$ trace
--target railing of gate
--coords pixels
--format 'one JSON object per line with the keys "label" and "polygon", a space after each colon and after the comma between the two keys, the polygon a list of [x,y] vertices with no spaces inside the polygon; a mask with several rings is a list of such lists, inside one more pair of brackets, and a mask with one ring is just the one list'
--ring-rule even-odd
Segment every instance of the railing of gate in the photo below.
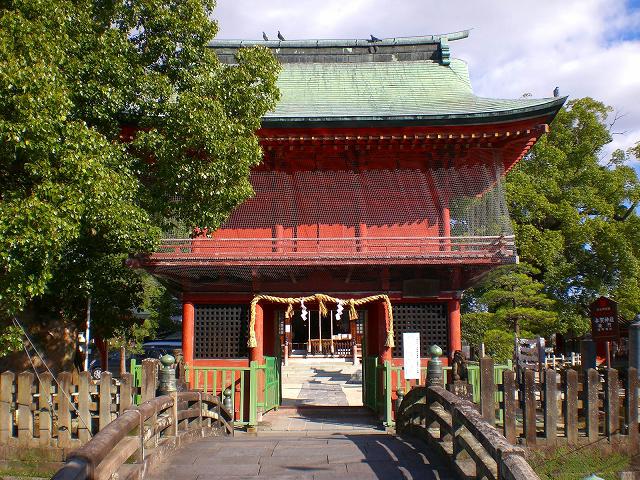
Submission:
{"label": "railing of gate", "polygon": [[380,412],[379,405],[378,380],[379,373],[378,364],[378,357],[367,356],[362,359],[363,391],[363,404],[376,412]]}
{"label": "railing of gate", "polygon": [[[404,369],[402,365],[393,365],[387,361],[381,366],[377,357],[366,357],[363,361],[363,404],[382,415],[385,426],[394,426],[394,403],[398,397],[398,392],[406,393],[416,386],[425,384],[426,380],[427,366],[421,367],[421,378],[417,380],[405,380],[404,375]],[[472,398],[474,403],[480,403],[480,367],[478,363],[468,363],[468,382],[471,387]],[[512,362],[510,361],[506,364],[493,366],[494,385],[502,385],[503,371],[512,370]],[[503,391],[499,388],[494,394],[496,403],[503,402]],[[451,367],[443,367],[444,382],[448,383]],[[378,381],[382,381],[382,388],[378,389]],[[502,411],[499,411],[499,420],[502,421]]]}
{"label": "railing of gate", "polygon": [[258,368],[264,371],[264,391],[263,400],[258,402],[257,406],[263,408],[263,413],[278,407],[281,403],[280,394],[280,359],[276,357],[264,357],[266,362],[258,367]]}
{"label": "railing of gate", "polygon": [[[250,362],[249,367],[231,366],[185,366],[186,378],[190,388],[217,396],[223,400],[228,396],[230,404],[230,411],[233,415],[234,423],[238,425],[256,425],[258,408],[264,413],[280,406],[280,363],[278,357],[265,357],[265,363],[261,365],[256,362]],[[263,385],[260,392],[259,385]]]}
{"label": "railing of gate", "polygon": [[230,412],[233,414],[234,423],[241,425],[246,425],[249,421],[249,411],[247,386],[249,385],[251,374],[251,367],[191,366],[186,365],[185,368],[186,378],[190,388],[217,396],[223,399],[227,396],[230,400],[231,404]]}

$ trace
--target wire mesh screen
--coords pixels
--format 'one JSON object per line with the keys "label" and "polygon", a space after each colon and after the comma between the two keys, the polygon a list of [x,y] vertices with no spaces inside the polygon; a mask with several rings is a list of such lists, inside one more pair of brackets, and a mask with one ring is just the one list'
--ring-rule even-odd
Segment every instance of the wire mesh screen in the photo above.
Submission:
{"label": "wire mesh screen", "polygon": [[447,309],[445,303],[421,303],[417,304],[393,304],[395,343],[393,351],[393,357],[401,357],[403,354],[403,333],[416,332],[420,333],[420,349],[422,358],[428,356],[428,348],[432,345],[437,345],[441,347],[445,356],[449,353],[447,352],[448,340],[448,328]]}
{"label": "wire mesh screen", "polygon": [[194,359],[226,358],[242,358],[247,356],[247,344],[248,306],[244,305],[195,305],[194,340]]}
{"label": "wire mesh screen", "polygon": [[[177,227],[170,231],[152,258],[160,262],[154,273],[174,278],[181,282],[195,280],[201,284],[246,284],[255,280],[297,283],[302,278],[312,278],[327,267],[379,265],[441,265],[460,264],[468,261],[490,265],[516,262],[516,255],[505,195],[503,163],[484,158],[482,162],[459,163],[440,161],[430,164],[449,165],[431,168],[427,157],[409,153],[396,157],[367,155],[366,161],[349,163],[337,153],[332,157],[308,158],[299,153],[285,160],[296,167],[286,170],[264,165],[251,173],[251,181],[256,194],[237,207],[223,225],[215,232],[205,232]],[[385,168],[394,163],[398,168]]]}
{"label": "wire mesh screen", "polygon": [[[235,209],[228,220],[213,236],[220,239],[242,238],[297,239],[380,237],[384,238],[503,235],[512,235],[512,230],[505,200],[502,161],[495,161],[446,168],[422,169],[417,168],[328,170],[320,168],[296,171],[261,170],[251,173],[251,182],[256,194]],[[177,228],[167,233],[168,238],[188,238],[193,232],[183,228]],[[304,248],[304,243],[297,246]]]}

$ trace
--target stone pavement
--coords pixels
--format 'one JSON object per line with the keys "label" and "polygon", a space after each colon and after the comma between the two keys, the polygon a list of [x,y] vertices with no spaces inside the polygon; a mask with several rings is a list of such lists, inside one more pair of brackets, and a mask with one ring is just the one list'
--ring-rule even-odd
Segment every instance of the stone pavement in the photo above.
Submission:
{"label": "stone pavement", "polygon": [[343,359],[291,359],[288,366],[282,368],[282,406],[306,405],[313,406],[362,406],[361,366],[355,366]]}
{"label": "stone pavement", "polygon": [[215,437],[196,441],[171,454],[144,477],[149,480],[171,479],[180,480],[267,479],[335,480],[346,477],[350,480],[389,479],[451,479],[448,471],[432,458],[423,442],[416,439],[406,439],[387,434],[371,411],[361,406],[361,368],[342,361],[323,361],[320,365],[317,359],[294,362],[282,370],[283,390],[283,405],[279,410],[266,413],[259,423],[257,436],[237,431],[235,437]]}
{"label": "stone pavement", "polygon": [[298,406],[296,407],[282,407],[277,411],[271,411],[263,416],[258,429],[261,433],[266,432],[309,432],[314,435],[320,432],[325,432],[341,433],[350,432],[375,434],[384,433],[379,420],[366,407],[330,407]]}
{"label": "stone pavement", "polygon": [[386,480],[403,479],[450,479],[448,472],[429,456],[425,446],[421,441],[388,435],[383,432],[341,433],[312,433],[296,432],[292,434],[260,434],[256,436],[243,435],[202,439],[188,445],[169,456],[144,477],[149,480],[171,479],[180,480],[265,479],[336,480],[344,477],[354,480],[382,479]]}

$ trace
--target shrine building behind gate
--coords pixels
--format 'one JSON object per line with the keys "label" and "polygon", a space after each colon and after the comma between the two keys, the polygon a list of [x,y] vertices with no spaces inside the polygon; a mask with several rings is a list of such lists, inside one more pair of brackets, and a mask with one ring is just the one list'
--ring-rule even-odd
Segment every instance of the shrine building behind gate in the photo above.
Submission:
{"label": "shrine building behind gate", "polygon": [[[173,231],[157,252],[143,260],[144,266],[183,295],[183,358],[191,366],[241,366],[287,355],[352,355],[354,343],[362,348],[363,357],[398,363],[402,354],[402,332],[420,332],[423,358],[432,344],[440,345],[448,357],[461,348],[460,301],[462,292],[495,266],[517,263],[514,237],[505,200],[504,176],[547,130],[565,98],[490,99],[473,95],[466,63],[450,56],[449,43],[467,37],[467,31],[447,35],[388,39],[374,42],[363,40],[245,41],[217,40],[210,44],[222,62],[233,63],[237,49],[260,44],[271,49],[283,66],[278,82],[282,97],[277,107],[263,118],[259,136],[265,159],[250,175],[256,195],[235,209],[226,223],[210,237],[194,238],[190,231]],[[300,317],[301,305],[294,305],[294,317],[285,320],[285,305],[259,301],[256,310],[256,348],[247,348],[249,304],[257,293],[292,298],[319,292],[345,300],[387,293],[393,305],[395,348],[385,346],[386,311],[380,301],[359,307],[358,320],[350,321],[346,314],[337,322],[335,305],[327,305],[329,313],[323,319],[316,304],[309,304],[310,317],[305,323]]]}

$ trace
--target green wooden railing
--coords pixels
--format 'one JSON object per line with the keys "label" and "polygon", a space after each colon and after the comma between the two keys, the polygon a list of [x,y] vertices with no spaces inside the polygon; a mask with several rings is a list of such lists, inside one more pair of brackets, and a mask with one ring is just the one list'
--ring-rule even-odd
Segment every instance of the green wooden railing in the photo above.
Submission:
{"label": "green wooden railing", "polygon": [[[276,357],[265,357],[265,363],[261,365],[252,361],[248,367],[232,366],[185,366],[185,373],[190,388],[218,396],[224,401],[224,390],[229,388],[230,398],[232,405],[231,411],[234,415],[234,424],[256,426],[258,409],[264,413],[280,406],[281,402],[280,377],[280,360]],[[132,359],[130,368],[136,392],[140,392],[142,366]],[[258,371],[262,371],[264,388],[262,395],[258,395]],[[137,406],[140,402],[141,394],[137,393],[133,398]]]}
{"label": "green wooden railing", "polygon": [[265,363],[257,367],[262,370],[263,370],[265,379],[264,384],[264,393],[263,400],[258,402],[257,406],[263,408],[263,413],[279,407],[281,402],[280,395],[280,359],[276,357],[265,357]]}
{"label": "green wooden railing", "polygon": [[363,387],[362,391],[363,399],[363,405],[368,407],[377,412],[379,409],[378,386],[378,357],[363,357],[362,362],[362,369]]}
{"label": "green wooden railing", "polygon": [[225,390],[228,389],[226,393],[230,395],[231,406],[230,410],[233,414],[235,424],[245,425],[249,423],[249,418],[252,408],[252,404],[247,405],[246,393],[247,389],[246,387],[250,381],[252,367],[230,366],[187,366],[185,368],[185,373],[190,389],[197,390],[219,396],[222,400],[226,399]]}
{"label": "green wooden railing", "polygon": [[[280,394],[280,366],[277,357],[265,357],[265,363],[261,365],[252,361],[248,367],[206,366],[187,366],[185,370],[190,388],[219,396],[224,400],[224,390],[229,388],[231,392],[232,411],[234,415],[234,422],[239,425],[257,426],[257,417],[259,408],[263,413],[278,407],[281,403]],[[264,386],[260,396],[257,388],[260,383]],[[259,375],[263,375],[263,382],[259,382]]]}
{"label": "green wooden railing", "polygon": [[139,405],[141,402],[141,396],[140,394],[142,374],[142,364],[137,364],[135,359],[131,359],[130,364],[130,374],[132,375],[132,379],[135,395],[134,393],[133,400],[135,405]]}
{"label": "green wooden railing", "polygon": [[[393,365],[388,361],[379,366],[377,357],[365,357],[363,361],[363,404],[377,412],[381,415],[386,426],[394,425],[393,416],[393,399],[397,397],[397,392],[402,389],[405,394],[417,383],[425,385],[427,367],[421,367],[421,380],[402,380],[403,366]],[[472,398],[474,403],[480,403],[480,378],[479,365],[471,362],[468,366],[468,381],[472,389]],[[510,360],[506,365],[494,365],[494,381],[496,385],[502,384],[502,371],[513,368]],[[452,367],[444,367],[444,381],[447,382]],[[495,397],[497,403],[502,401],[503,393],[496,390]],[[382,388],[378,389],[378,380],[383,382]],[[498,420],[502,423],[502,411]]]}

